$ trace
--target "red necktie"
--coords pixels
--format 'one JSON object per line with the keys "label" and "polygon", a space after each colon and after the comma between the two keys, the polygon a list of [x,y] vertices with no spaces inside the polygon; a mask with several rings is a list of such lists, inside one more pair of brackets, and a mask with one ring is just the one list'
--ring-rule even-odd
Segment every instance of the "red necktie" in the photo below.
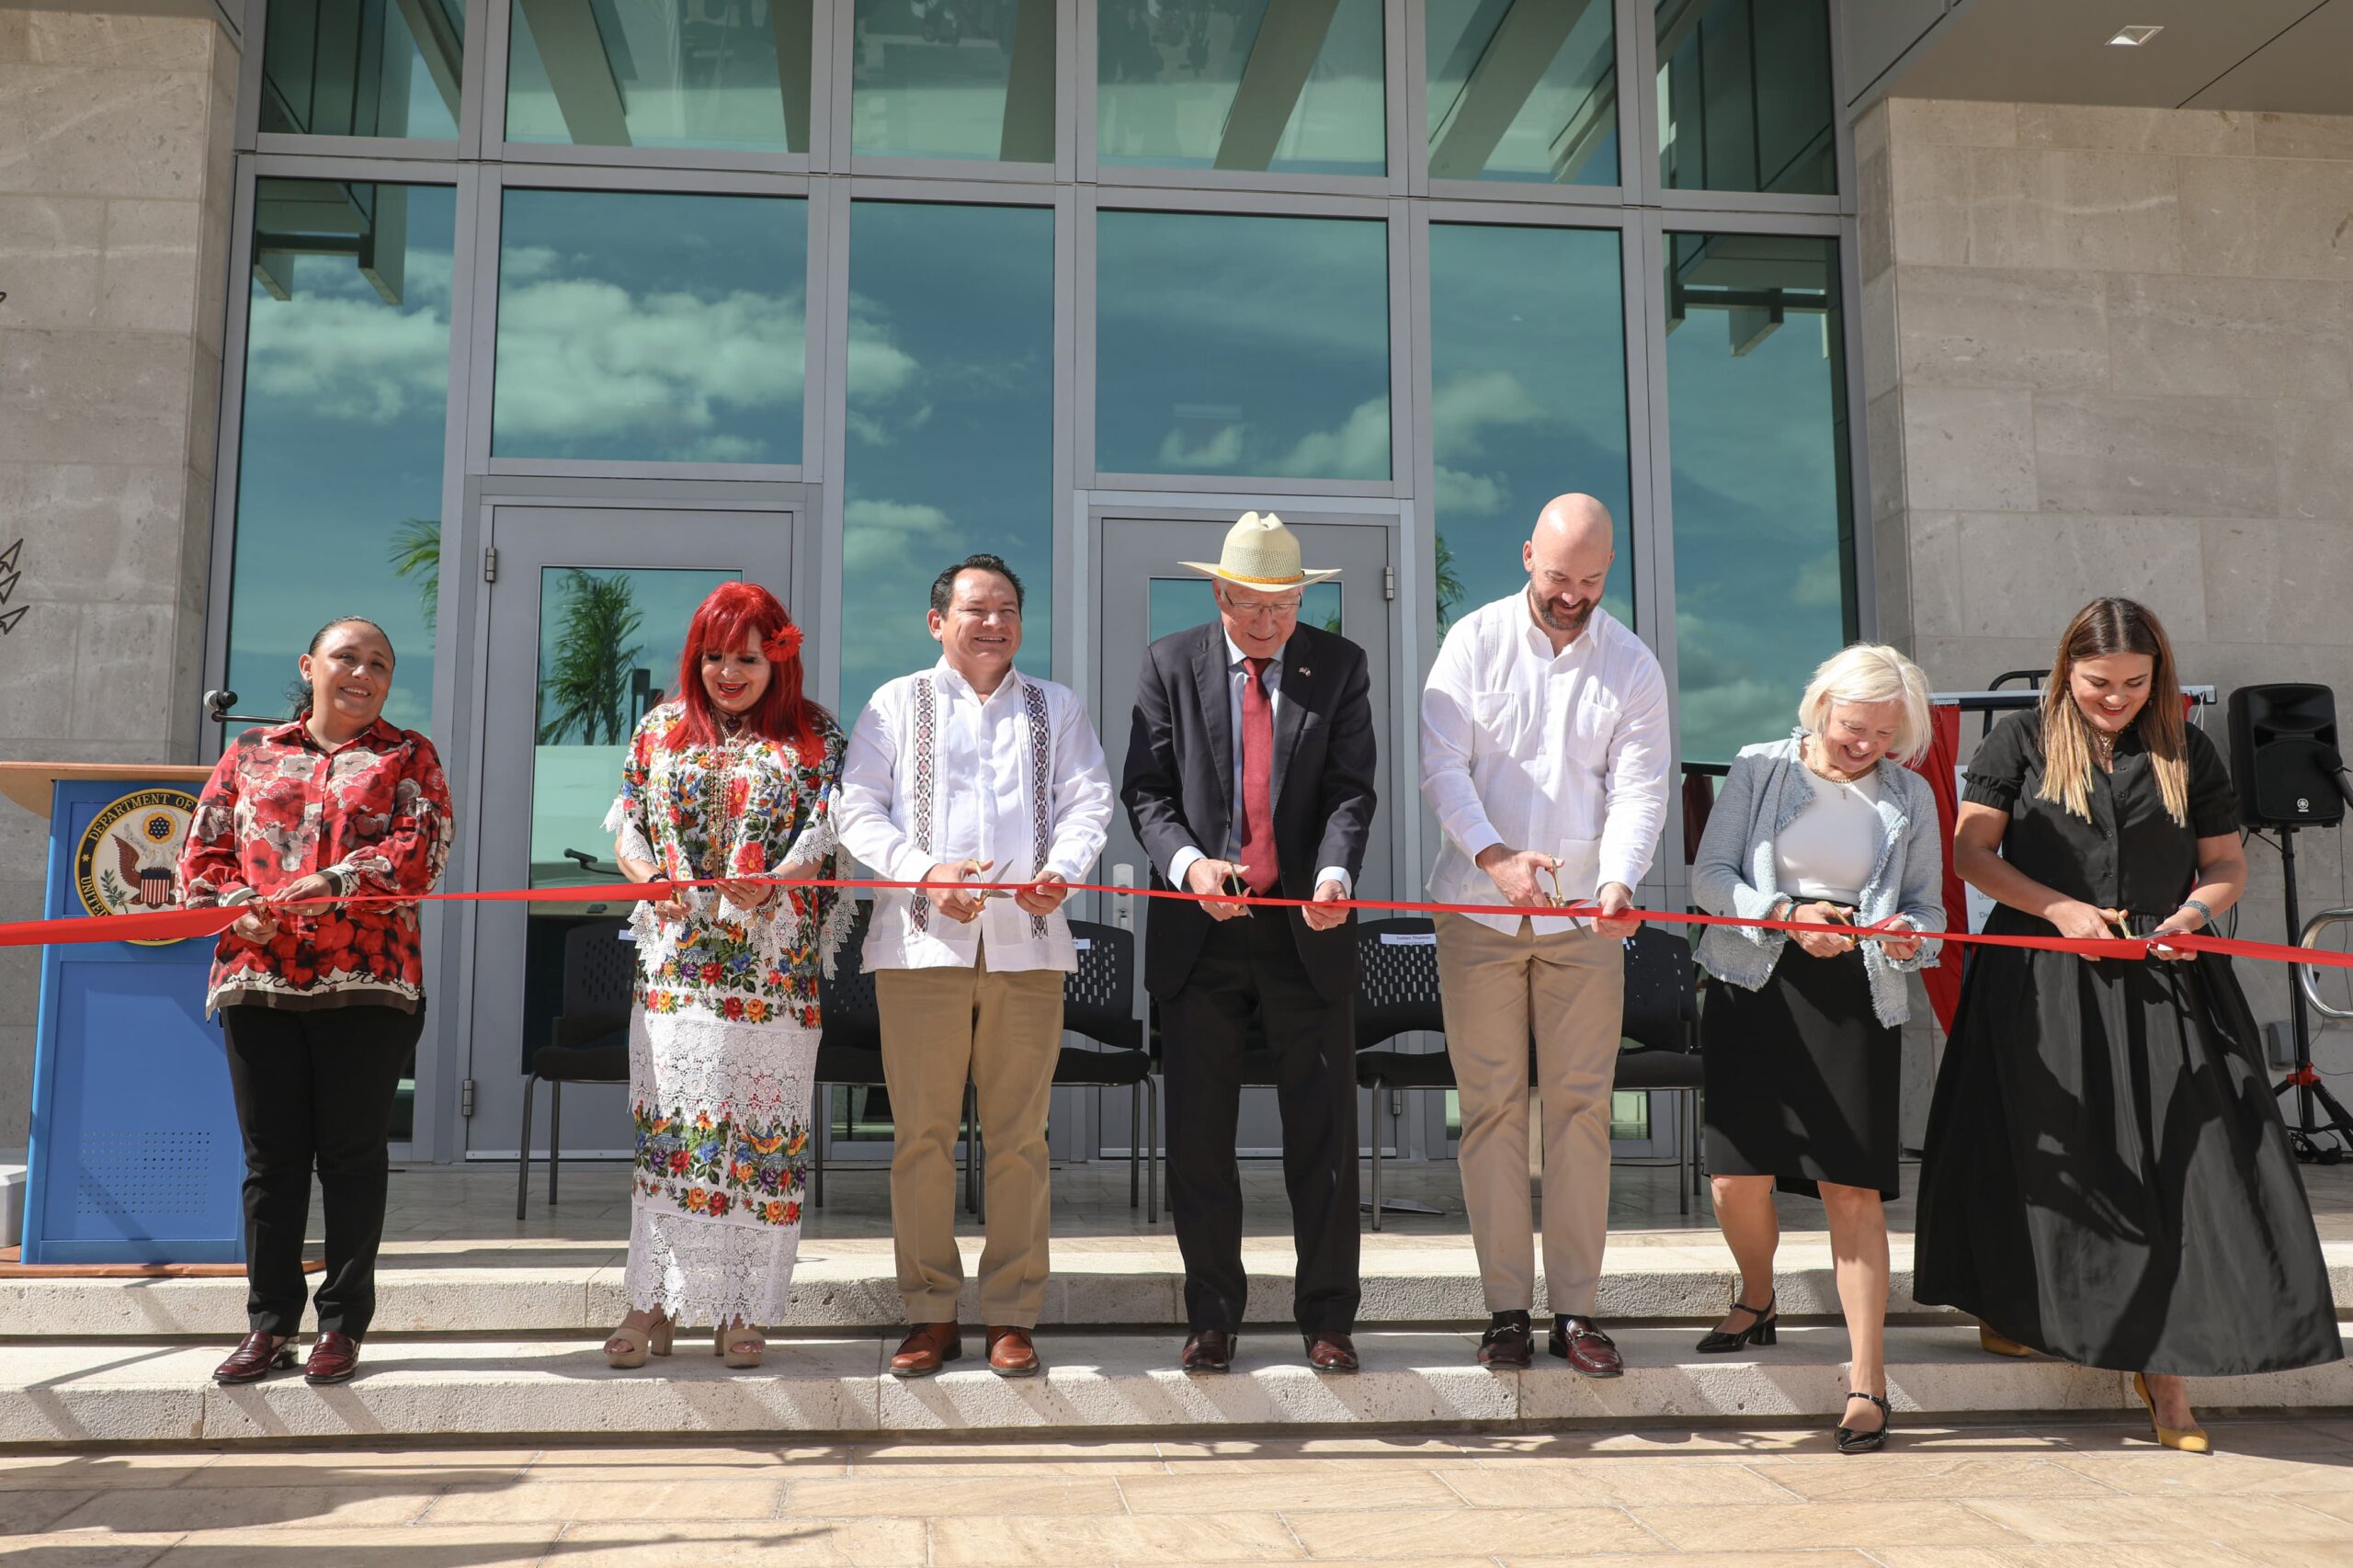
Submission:
{"label": "red necktie", "polygon": [[1240,863],[1245,880],[1254,892],[1264,894],[1278,885],[1279,873],[1272,824],[1271,790],[1271,759],[1274,743],[1271,701],[1262,680],[1270,658],[1250,657],[1244,659],[1247,674],[1242,702],[1242,823]]}

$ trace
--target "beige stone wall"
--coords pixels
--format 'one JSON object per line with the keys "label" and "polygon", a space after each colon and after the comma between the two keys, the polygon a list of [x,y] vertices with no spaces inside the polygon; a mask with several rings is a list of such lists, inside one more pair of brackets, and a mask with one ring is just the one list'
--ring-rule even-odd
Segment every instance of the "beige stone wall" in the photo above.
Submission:
{"label": "beige stone wall", "polygon": [[[107,15],[101,1],[44,10],[0,4],[0,549],[21,537],[20,574],[5,608],[29,608],[0,642],[0,758],[195,760],[232,197],[231,144],[239,55],[235,40],[207,16]],[[37,954],[0,949],[0,1149],[22,1144],[37,992]],[[40,914],[45,824],[0,801],[0,920]]]}
{"label": "beige stone wall", "polygon": [[[2353,732],[2353,119],[1896,99],[1874,108],[1858,127],[1870,503],[1882,626],[1943,688],[1979,687],[2005,668],[2046,666],[2066,618],[2096,593],[2129,594],[2155,608],[2177,643],[2186,678],[2222,689],[2280,679],[2326,682]],[[2299,835],[2304,910],[2353,902],[2336,831]],[[2242,934],[2275,939],[2282,932],[2277,853],[2256,842]],[[2242,966],[2259,1017],[2287,1017],[2282,971]],[[2219,710],[2206,720],[2218,742],[2226,733]]]}

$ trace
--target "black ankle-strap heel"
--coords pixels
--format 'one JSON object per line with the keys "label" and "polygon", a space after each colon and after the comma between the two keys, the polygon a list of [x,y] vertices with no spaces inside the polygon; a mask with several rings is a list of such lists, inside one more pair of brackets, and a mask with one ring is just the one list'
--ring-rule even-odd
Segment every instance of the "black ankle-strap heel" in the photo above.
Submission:
{"label": "black ankle-strap heel", "polygon": [[1855,1391],[1847,1395],[1848,1400],[1861,1398],[1878,1406],[1882,1414],[1882,1425],[1878,1428],[1869,1432],[1857,1431],[1841,1425],[1836,1428],[1835,1437],[1837,1450],[1843,1454],[1862,1453],[1879,1450],[1883,1447],[1892,1419],[1892,1406],[1886,1397]]}
{"label": "black ankle-strap heel", "polygon": [[1711,1331],[1697,1343],[1697,1351],[1703,1354],[1722,1354],[1737,1352],[1752,1343],[1762,1347],[1776,1345],[1778,1337],[1777,1290],[1768,1296],[1767,1306],[1761,1310],[1738,1301],[1736,1290],[1729,1310],[1754,1313],[1754,1321],[1745,1329],[1730,1332],[1720,1330]]}

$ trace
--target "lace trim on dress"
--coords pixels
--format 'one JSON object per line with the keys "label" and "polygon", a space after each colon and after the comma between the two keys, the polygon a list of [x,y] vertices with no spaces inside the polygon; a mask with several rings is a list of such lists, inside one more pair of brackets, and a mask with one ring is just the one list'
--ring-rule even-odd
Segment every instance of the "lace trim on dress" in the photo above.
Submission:
{"label": "lace trim on dress", "polygon": [[776,1229],[722,1224],[641,1204],[633,1207],[625,1286],[631,1310],[662,1312],[683,1324],[719,1324],[739,1319],[755,1327],[778,1324],[788,1320],[800,1228]]}

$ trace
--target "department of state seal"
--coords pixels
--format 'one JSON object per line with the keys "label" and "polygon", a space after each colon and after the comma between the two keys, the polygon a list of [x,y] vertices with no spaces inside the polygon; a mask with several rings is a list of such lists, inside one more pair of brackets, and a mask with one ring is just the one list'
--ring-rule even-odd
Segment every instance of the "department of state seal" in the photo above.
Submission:
{"label": "department of state seal", "polygon": [[[162,789],[131,792],[108,804],[92,821],[77,846],[74,869],[76,890],[86,912],[94,916],[149,913],[172,907],[176,903],[176,875],[180,851],[197,804],[196,797],[180,790]],[[163,946],[180,938],[142,940],[138,945]]]}

